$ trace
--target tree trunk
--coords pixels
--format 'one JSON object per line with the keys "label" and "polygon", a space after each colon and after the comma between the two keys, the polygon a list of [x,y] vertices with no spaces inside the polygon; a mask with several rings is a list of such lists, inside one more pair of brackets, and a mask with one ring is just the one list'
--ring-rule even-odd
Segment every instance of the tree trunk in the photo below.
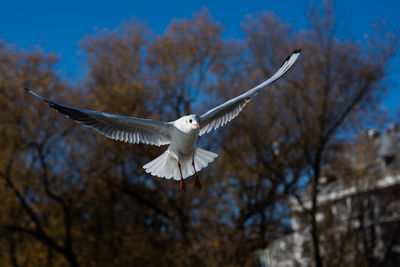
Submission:
{"label": "tree trunk", "polygon": [[323,266],[321,257],[320,253],[319,242],[318,229],[316,217],[317,213],[317,206],[318,184],[320,173],[320,164],[319,162],[321,157],[319,152],[316,159],[317,163],[315,166],[314,171],[314,175],[312,185],[312,199],[311,220],[311,233],[314,256],[315,267],[321,267]]}

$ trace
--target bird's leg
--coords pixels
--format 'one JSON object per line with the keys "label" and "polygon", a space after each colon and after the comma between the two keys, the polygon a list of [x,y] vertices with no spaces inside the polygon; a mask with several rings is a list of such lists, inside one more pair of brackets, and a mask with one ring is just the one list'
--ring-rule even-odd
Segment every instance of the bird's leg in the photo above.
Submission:
{"label": "bird's leg", "polygon": [[201,188],[201,184],[199,180],[198,175],[196,171],[194,160],[194,156],[192,159],[192,164],[195,174],[195,186],[199,191]]}
{"label": "bird's leg", "polygon": [[178,165],[181,177],[180,184],[180,191],[186,192],[186,185],[183,179],[183,177],[181,169],[181,165],[178,160]]}

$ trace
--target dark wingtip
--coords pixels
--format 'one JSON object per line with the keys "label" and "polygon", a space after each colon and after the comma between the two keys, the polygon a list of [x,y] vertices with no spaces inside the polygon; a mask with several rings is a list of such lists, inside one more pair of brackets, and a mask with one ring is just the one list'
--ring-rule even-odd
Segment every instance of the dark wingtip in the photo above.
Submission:
{"label": "dark wingtip", "polygon": [[289,59],[291,55],[287,56],[287,57],[282,63],[280,67],[282,67]]}
{"label": "dark wingtip", "polygon": [[24,89],[29,92],[30,90],[31,92],[31,90],[25,87]]}
{"label": "dark wingtip", "polygon": [[287,56],[287,57],[283,63],[282,63],[280,67],[282,67],[285,63],[286,62],[289,60],[292,55],[300,53],[302,50],[303,49],[295,49],[292,53],[291,55]]}

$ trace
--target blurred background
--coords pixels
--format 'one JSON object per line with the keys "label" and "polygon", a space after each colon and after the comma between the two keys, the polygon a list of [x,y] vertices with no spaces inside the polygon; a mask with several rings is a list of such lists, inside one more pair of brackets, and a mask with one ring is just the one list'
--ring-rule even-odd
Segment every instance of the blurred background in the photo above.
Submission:
{"label": "blurred background", "polygon": [[[54,3],[49,1],[2,3],[0,15],[0,266],[400,266],[400,203],[399,58],[396,54],[399,42],[399,2],[355,1],[337,1],[248,1],[242,2],[198,1],[191,4],[174,1],[137,3],[127,1]],[[220,154],[216,161],[199,174],[203,187],[200,191],[194,190],[194,179],[188,178],[188,193],[180,193],[177,182],[151,177],[140,168],[167,148],[126,144],[111,140],[62,116],[22,89],[28,87],[55,101],[77,107],[138,117],[169,121],[188,113],[199,114],[251,88],[271,75],[295,48],[304,51],[287,75],[258,95],[237,118],[225,127],[200,139],[199,146]]]}

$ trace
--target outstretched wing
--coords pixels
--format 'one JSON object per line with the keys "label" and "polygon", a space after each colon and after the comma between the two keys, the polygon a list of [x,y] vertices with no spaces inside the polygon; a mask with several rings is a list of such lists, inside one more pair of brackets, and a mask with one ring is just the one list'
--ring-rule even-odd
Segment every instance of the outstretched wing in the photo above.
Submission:
{"label": "outstretched wing", "polygon": [[24,88],[30,93],[48,103],[50,107],[65,115],[79,123],[96,130],[107,137],[116,140],[132,143],[139,143],[150,144],[159,146],[169,144],[171,140],[170,134],[172,126],[172,123],[131,117],[102,112],[80,109],[56,103],[45,98],[30,90],[30,89]]}
{"label": "outstretched wing", "polygon": [[262,83],[239,96],[228,101],[212,109],[200,116],[200,131],[199,135],[202,135],[220,127],[224,125],[236,117],[246,104],[263,88],[281,77],[289,70],[300,55],[301,50],[296,50],[289,56],[288,56],[280,68],[267,80]]}

